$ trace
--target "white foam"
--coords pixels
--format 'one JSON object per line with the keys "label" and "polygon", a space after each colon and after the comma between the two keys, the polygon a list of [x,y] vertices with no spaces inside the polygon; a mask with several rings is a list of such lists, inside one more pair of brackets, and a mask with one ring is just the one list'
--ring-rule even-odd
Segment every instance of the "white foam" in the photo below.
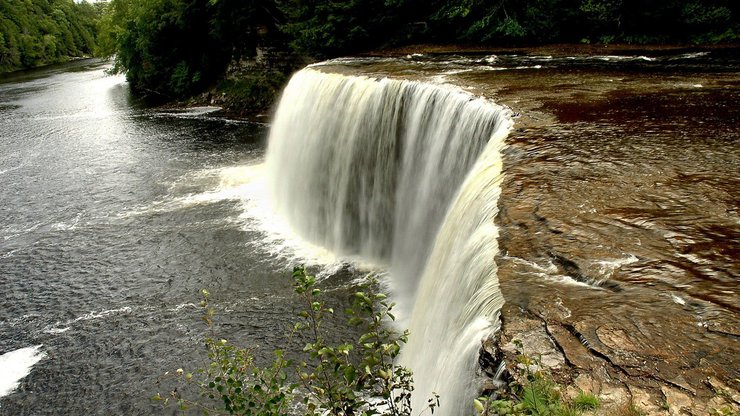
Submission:
{"label": "white foam", "polygon": [[598,266],[599,270],[602,274],[607,276],[612,274],[615,270],[620,268],[625,265],[631,264],[640,260],[637,257],[631,254],[626,257],[616,259],[595,261],[594,263]]}
{"label": "white foam", "polygon": [[15,250],[11,250],[1,255],[0,254],[0,259],[4,259],[14,257],[15,253],[21,249],[13,249]]}
{"label": "white foam", "polygon": [[240,184],[242,197],[243,209],[240,219],[245,229],[262,233],[264,237],[255,243],[270,254],[294,262],[303,263],[309,265],[323,265],[332,270],[338,270],[347,261],[352,259],[341,259],[327,249],[310,243],[299,237],[283,218],[278,215],[270,201],[265,174],[265,164],[258,164],[224,172],[225,176],[222,180],[222,184]]}
{"label": "white foam", "polygon": [[674,302],[680,305],[686,305],[686,301],[678,295],[672,294],[671,297]]}
{"label": "white foam", "polygon": [[701,57],[709,55],[710,52],[704,51],[705,52],[700,52],[682,54],[669,58],[673,60],[676,59],[692,59]]}
{"label": "white foam", "polygon": [[709,264],[709,262],[705,259],[694,254],[688,253],[684,254],[678,254],[678,258],[679,257],[683,258],[695,264]]}
{"label": "white foam", "polygon": [[23,167],[24,165],[22,164],[20,165],[8,168],[4,170],[0,170],[0,175],[17,170]]}
{"label": "white foam", "polygon": [[274,212],[268,194],[265,175],[265,166],[261,163],[206,169],[189,173],[174,181],[169,190],[170,194],[182,192],[184,186],[190,187],[194,184],[202,191],[188,193],[182,196],[173,196],[119,213],[118,218],[124,218],[162,212],[172,212],[193,206],[213,204],[230,200],[242,206],[238,217],[227,219],[245,230],[259,233],[262,237],[253,240],[254,249],[264,252],[268,256],[276,257],[290,264],[303,264],[309,266],[322,266],[322,271],[316,274],[318,278],[333,274],[349,263],[361,269],[378,267],[351,257],[338,257],[325,248],[311,244],[300,238],[284,220]]}
{"label": "white foam", "polygon": [[553,282],[565,285],[583,287],[593,289],[602,289],[597,285],[595,285],[580,281],[568,275],[541,275],[545,279]]}
{"label": "white foam", "polygon": [[73,324],[82,321],[101,319],[112,315],[124,313],[130,313],[133,309],[130,307],[123,307],[117,309],[105,310],[98,312],[93,311],[63,323],[59,321],[44,328],[43,332],[49,334],[59,334],[68,331]]}
{"label": "white foam", "polygon": [[[243,199],[248,190],[250,177],[242,178],[240,183],[233,182],[233,178],[238,177],[238,172],[247,168],[241,167],[227,167],[229,168],[210,169],[194,172],[185,175],[172,183],[169,189],[170,193],[184,192],[182,187],[194,184],[200,188],[208,189],[201,192],[192,192],[179,196],[169,196],[164,199],[152,202],[146,205],[132,208],[118,214],[119,219],[164,212],[171,212],[198,205],[206,205],[230,200],[235,201]],[[224,182],[224,178],[232,178],[232,183]]]}
{"label": "white foam", "polygon": [[502,259],[511,261],[519,265],[532,268],[546,274],[555,275],[559,269],[551,262],[549,260],[545,266],[539,264],[519,257],[513,256],[509,256],[507,253],[501,256]]}
{"label": "white foam", "polygon": [[0,355],[0,397],[6,396],[14,391],[19,385],[21,380],[31,372],[33,366],[46,357],[45,353],[40,351],[41,345],[23,348]]}
{"label": "white foam", "polygon": [[51,225],[51,229],[57,231],[68,231],[73,230],[76,228],[84,213],[80,212],[69,222],[62,222],[56,223]]}
{"label": "white foam", "polygon": [[54,335],[60,334],[68,331],[72,328],[70,327],[65,327],[59,328],[53,327],[55,328],[50,328],[44,331],[46,333]]}
{"label": "white foam", "polygon": [[206,119],[213,114],[221,110],[221,107],[213,106],[201,106],[197,107],[193,107],[181,109],[175,109],[162,111],[151,113],[152,117],[166,117],[186,119]]}
{"label": "white foam", "polygon": [[192,309],[198,308],[198,306],[192,303],[185,303],[177,305],[173,308],[168,309],[168,311],[172,312],[176,312],[182,310],[180,309],[189,308],[194,308]]}

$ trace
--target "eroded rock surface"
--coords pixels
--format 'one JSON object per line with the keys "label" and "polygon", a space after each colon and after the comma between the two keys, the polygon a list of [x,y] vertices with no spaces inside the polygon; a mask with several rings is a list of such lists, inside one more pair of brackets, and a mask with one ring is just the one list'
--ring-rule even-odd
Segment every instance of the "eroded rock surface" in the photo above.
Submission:
{"label": "eroded rock surface", "polygon": [[[632,405],[649,415],[679,414],[706,415],[729,410],[740,411],[737,388],[720,381],[717,374],[726,380],[735,368],[718,369],[713,361],[682,356],[674,347],[663,350],[655,342],[652,335],[626,336],[621,328],[606,336],[609,327],[589,324],[584,321],[576,323],[569,319],[546,318],[541,307],[535,310],[524,309],[510,302],[502,310],[503,327],[495,340],[488,340],[488,351],[500,349],[507,366],[511,369],[518,363],[517,356],[523,354],[532,357],[554,376],[555,381],[566,387],[565,394],[573,398],[581,391],[593,393],[601,400],[602,406],[597,414],[612,414],[625,407]],[[689,351],[692,357],[702,355],[703,350]],[[608,340],[609,346],[600,339],[599,333]],[[670,356],[664,351],[673,351],[679,355]]]}

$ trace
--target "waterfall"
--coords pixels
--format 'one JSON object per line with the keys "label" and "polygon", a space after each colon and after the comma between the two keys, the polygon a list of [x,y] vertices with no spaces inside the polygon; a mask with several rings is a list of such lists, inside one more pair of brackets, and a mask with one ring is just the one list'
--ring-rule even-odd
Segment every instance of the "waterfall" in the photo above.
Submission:
{"label": "waterfall", "polygon": [[501,148],[512,123],[507,110],[454,88],[407,81],[329,74],[306,68],[294,75],[283,93],[270,134],[267,157],[268,181],[275,210],[302,236],[341,255],[356,256],[389,266],[392,291],[412,335],[400,358],[414,373],[416,410],[422,407],[431,391],[441,394],[441,415],[468,414],[474,394],[475,357],[481,338],[491,329],[503,301],[498,288],[494,258],[497,251],[497,230],[494,224],[501,177]]}

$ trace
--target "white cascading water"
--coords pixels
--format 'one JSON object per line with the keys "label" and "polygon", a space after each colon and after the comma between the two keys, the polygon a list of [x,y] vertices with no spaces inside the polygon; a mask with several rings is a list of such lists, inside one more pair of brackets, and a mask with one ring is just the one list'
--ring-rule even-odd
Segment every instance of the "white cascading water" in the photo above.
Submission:
{"label": "white cascading water", "polygon": [[482,337],[491,332],[503,301],[498,286],[494,257],[497,252],[497,229],[494,224],[501,179],[501,149],[512,122],[508,110],[456,89],[416,82],[338,75],[305,69],[294,75],[284,92],[271,129],[267,157],[268,179],[274,208],[303,237],[342,255],[354,255],[390,266],[392,292],[411,334],[400,360],[414,371],[414,409],[421,409],[433,390],[441,396],[440,415],[469,414],[476,389],[475,380],[476,354]]}

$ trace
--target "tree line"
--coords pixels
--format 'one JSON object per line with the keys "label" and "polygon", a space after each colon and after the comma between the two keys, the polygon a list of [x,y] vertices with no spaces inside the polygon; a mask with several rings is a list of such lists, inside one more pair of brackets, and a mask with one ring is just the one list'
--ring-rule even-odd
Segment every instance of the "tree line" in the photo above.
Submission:
{"label": "tree line", "polygon": [[95,3],[77,3],[73,0],[0,0],[0,72],[33,67],[93,54],[115,56],[117,69],[125,71],[134,89],[151,92],[167,98],[185,97],[210,86],[222,76],[229,62],[254,55],[258,44],[277,45],[304,55],[321,58],[350,54],[381,47],[420,43],[451,43],[503,45],[526,45],[559,42],[570,43],[698,43],[737,42],[740,38],[740,2],[733,0],[333,0],[115,0]]}
{"label": "tree line", "polygon": [[5,72],[61,62],[74,57],[89,56],[93,55],[96,45],[98,19],[103,14],[104,4],[76,3],[72,0],[0,0],[0,72]]}
{"label": "tree line", "polygon": [[349,54],[380,47],[419,43],[452,43],[510,45],[523,45],[559,42],[572,43],[703,43],[734,42],[740,40],[740,1],[729,0],[390,0],[111,0],[101,23],[101,44],[107,52],[116,54],[118,67],[126,71],[133,87],[172,97],[186,96],[213,84],[231,60],[254,55],[257,43],[269,43],[282,45],[302,54],[320,58]]}

